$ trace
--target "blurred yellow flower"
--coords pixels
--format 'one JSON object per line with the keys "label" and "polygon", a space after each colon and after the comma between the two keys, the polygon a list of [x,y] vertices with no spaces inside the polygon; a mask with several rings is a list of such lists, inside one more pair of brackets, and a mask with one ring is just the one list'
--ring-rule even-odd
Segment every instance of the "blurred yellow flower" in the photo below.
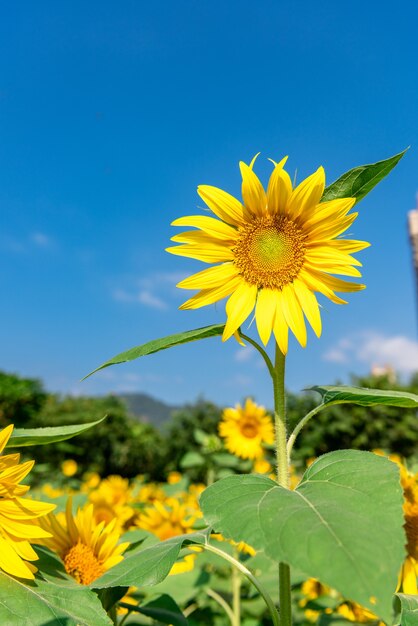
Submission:
{"label": "blurred yellow flower", "polygon": [[72,459],[67,459],[61,464],[61,468],[62,472],[66,477],[70,477],[74,476],[77,472],[78,469],[78,465],[76,461]]}
{"label": "blurred yellow flower", "polygon": [[233,454],[244,459],[256,459],[263,455],[262,443],[273,444],[274,440],[274,432],[271,418],[267,414],[265,408],[254,403],[251,399],[247,399],[243,408],[239,403],[235,408],[226,408],[223,412],[221,421],[219,425],[219,433],[221,437],[225,438],[225,447]]}
{"label": "blurred yellow flower", "polygon": [[253,472],[260,474],[269,474],[273,469],[271,464],[264,458],[259,458],[254,461],[253,468]]}
{"label": "blurred yellow flower", "polygon": [[88,505],[78,510],[74,517],[72,510],[72,499],[68,498],[65,514],[55,515],[51,513],[47,517],[40,520],[40,525],[52,535],[50,539],[43,539],[42,543],[58,554],[63,561],[66,571],[81,584],[88,585],[105,573],[109,569],[124,559],[122,554],[129,545],[129,542],[119,543],[120,534],[116,529],[116,520],[111,521],[107,526],[104,522],[96,523],[93,514],[93,505]]}
{"label": "blurred yellow flower", "polygon": [[174,471],[170,471],[167,477],[167,483],[171,485],[174,484],[176,484],[180,482],[182,478],[182,474],[180,472]]}
{"label": "blurred yellow flower", "polygon": [[19,484],[26,477],[34,465],[34,461],[28,461],[20,464],[20,455],[16,453],[1,455],[9,440],[14,427],[12,423],[0,432],[0,568],[9,574],[25,579],[33,579],[37,568],[29,562],[38,560],[37,556],[30,543],[38,543],[41,539],[49,537],[49,533],[42,529],[35,520],[39,520],[54,509],[55,505],[37,501],[21,497],[28,492],[29,486]]}
{"label": "blurred yellow flower", "polygon": [[90,491],[88,498],[94,507],[94,518],[97,524],[102,521],[109,524],[113,519],[120,530],[129,527],[131,521],[135,516],[135,510],[129,504],[132,500],[132,489],[129,484],[129,480],[118,476],[110,476],[101,481],[95,490]]}
{"label": "blurred yellow flower", "polygon": [[378,620],[377,616],[369,610],[356,603],[352,602],[345,602],[336,609],[336,613],[342,616],[349,621],[354,622],[357,624],[367,623],[371,623],[376,626],[385,626],[384,622]]}
{"label": "blurred yellow flower", "polygon": [[193,526],[200,515],[198,511],[191,511],[189,507],[174,498],[167,498],[164,503],[156,501],[151,505],[146,507],[140,514],[136,524],[137,526],[154,534],[161,540],[165,540],[180,535],[192,532]]}
{"label": "blurred yellow flower", "polygon": [[355,198],[344,198],[321,202],[325,186],[325,173],[322,167],[293,189],[289,174],[283,169],[286,158],[275,164],[266,192],[253,170],[255,157],[249,166],[240,162],[243,203],[221,189],[206,185],[198,186],[198,193],[218,219],[201,215],[178,218],[171,225],[196,228],[172,237],[172,241],[182,245],[167,248],[168,252],[216,265],[181,281],[177,287],[199,291],[179,308],[193,309],[212,304],[229,296],[226,306],[227,320],[223,334],[223,341],[231,337],[254,310],[258,332],[263,343],[267,345],[272,331],[283,354],[287,352],[289,327],[302,346],[306,346],[307,336],[304,314],[318,337],[321,333],[321,316],[315,292],[319,292],[334,302],[340,304],[347,303],[334,293],[363,290],[363,285],[336,278],[332,274],[351,277],[361,277],[357,267],[362,265],[351,255],[369,246],[366,242],[341,239],[341,235],[351,226],[358,214],[350,212],[355,203]]}

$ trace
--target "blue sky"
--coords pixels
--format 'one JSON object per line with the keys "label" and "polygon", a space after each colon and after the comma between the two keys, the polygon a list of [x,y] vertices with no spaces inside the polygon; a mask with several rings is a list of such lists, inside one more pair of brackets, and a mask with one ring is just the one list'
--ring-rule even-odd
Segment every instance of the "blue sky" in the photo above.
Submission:
{"label": "blue sky", "polygon": [[269,171],[267,159],[289,154],[288,169],[301,179],[323,164],[330,182],[353,166],[386,158],[411,144],[411,149],[396,170],[359,205],[360,215],[350,231],[357,238],[372,241],[372,247],[361,254],[367,291],[351,295],[349,306],[340,307],[324,301],[324,333],[318,341],[311,332],[305,351],[292,342],[288,359],[288,385],[293,391],[314,384],[348,381],[350,372],[367,373],[372,364],[392,364],[405,375],[418,368],[414,282],[406,229],[406,212],[414,207],[418,181],[418,97],[416,31],[418,8],[415,2],[375,3],[248,1],[80,2],[39,2],[8,3],[0,8],[0,195],[1,217],[0,242],[2,306],[0,369],[42,378],[50,391],[69,392],[144,391],[173,404],[192,401],[200,394],[221,404],[234,404],[248,394],[271,406],[270,383],[253,351],[214,339],[182,347],[106,371],[80,384],[79,379],[102,361],[127,348],[166,334],[224,321],[224,304],[189,312],[176,310],[186,294],[174,288],[178,279],[204,267],[200,263],[163,252],[175,230],[169,223],[178,216],[195,213],[202,204],[195,191],[198,184],[213,184],[239,196],[240,186],[238,163],[261,151],[257,172],[266,180]]}

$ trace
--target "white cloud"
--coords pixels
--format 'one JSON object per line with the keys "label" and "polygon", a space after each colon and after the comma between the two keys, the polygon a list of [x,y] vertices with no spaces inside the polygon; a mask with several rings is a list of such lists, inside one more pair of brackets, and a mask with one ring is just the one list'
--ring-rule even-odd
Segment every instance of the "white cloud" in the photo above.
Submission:
{"label": "white cloud", "polygon": [[236,362],[243,363],[249,362],[253,357],[255,353],[254,352],[251,346],[244,346],[246,347],[242,347],[235,352],[234,359]]}
{"label": "white cloud", "polygon": [[336,363],[343,363],[358,362],[367,363],[370,367],[374,365],[383,366],[389,366],[401,373],[410,373],[418,371],[418,342],[403,335],[388,336],[372,331],[364,331],[343,339],[323,355],[324,360]]}
{"label": "white cloud", "polygon": [[165,310],[169,308],[168,301],[171,297],[177,291],[175,285],[186,276],[183,274],[168,272],[161,272],[139,278],[135,280],[124,280],[128,283],[128,287],[120,287],[113,289],[112,294],[113,299],[121,302],[141,304],[159,310]]}
{"label": "white cloud", "polygon": [[52,244],[52,240],[49,236],[42,232],[37,231],[39,232],[34,232],[30,234],[30,239],[36,246],[44,248],[48,247]]}

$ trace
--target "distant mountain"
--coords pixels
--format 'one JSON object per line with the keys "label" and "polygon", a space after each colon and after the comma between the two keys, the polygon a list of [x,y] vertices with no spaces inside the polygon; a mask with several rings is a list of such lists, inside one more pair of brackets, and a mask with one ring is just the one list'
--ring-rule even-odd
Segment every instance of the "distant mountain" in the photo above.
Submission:
{"label": "distant mountain", "polygon": [[149,423],[158,428],[160,427],[171,418],[172,413],[181,407],[171,406],[148,395],[143,393],[124,393],[118,395],[126,404],[129,412],[134,418]]}

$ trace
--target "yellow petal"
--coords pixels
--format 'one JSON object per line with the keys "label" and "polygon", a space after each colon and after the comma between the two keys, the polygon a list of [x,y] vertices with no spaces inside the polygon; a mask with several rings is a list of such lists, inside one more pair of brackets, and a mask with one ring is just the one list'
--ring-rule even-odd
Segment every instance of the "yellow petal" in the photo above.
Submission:
{"label": "yellow petal", "polygon": [[186,244],[173,247],[166,248],[166,251],[172,254],[196,259],[208,263],[215,263],[233,260],[233,253],[230,247],[212,244],[210,246],[205,246]]}
{"label": "yellow petal", "polygon": [[219,286],[237,276],[238,271],[235,265],[231,263],[223,263],[225,264],[215,266],[204,270],[193,275],[181,281],[177,285],[178,288],[189,289],[211,289]]}
{"label": "yellow petal", "polygon": [[319,270],[326,273],[342,275],[354,277],[361,277],[361,273],[355,268],[350,266],[326,264],[321,263],[319,267],[318,264],[305,262],[303,267],[307,270]]}
{"label": "yellow petal", "polygon": [[186,243],[194,245],[205,246],[209,246],[216,245],[223,246],[225,245],[229,247],[235,244],[235,239],[228,239],[219,237],[215,237],[205,232],[200,231],[196,230],[192,230],[177,234],[171,237],[171,241],[178,243]]}
{"label": "yellow petal", "polygon": [[200,185],[197,190],[199,194],[215,215],[228,224],[237,225],[244,225],[246,222],[249,215],[245,207],[234,197],[221,189],[207,185]]}
{"label": "yellow petal", "polygon": [[276,309],[277,297],[277,290],[263,288],[258,293],[256,308],[256,322],[259,335],[264,345],[268,344],[274,324],[274,318]]}
{"label": "yellow petal", "polygon": [[402,591],[407,594],[415,595],[418,594],[417,581],[417,576],[414,563],[411,557],[408,556],[405,561],[402,570]]}
{"label": "yellow petal", "polygon": [[203,306],[209,305],[221,300],[231,294],[242,282],[242,278],[238,276],[217,287],[212,289],[204,289],[185,302],[180,306],[180,310],[186,310],[199,308]]}
{"label": "yellow petal", "polygon": [[317,337],[320,337],[322,329],[321,318],[318,302],[312,291],[299,279],[295,279],[293,283],[296,295],[304,313],[315,333]]}
{"label": "yellow petal", "polygon": [[268,212],[273,215],[276,214],[280,214],[285,212],[287,203],[292,192],[292,184],[289,175],[283,168],[283,166],[287,159],[286,157],[276,165],[270,177],[267,192],[267,200]]}
{"label": "yellow petal", "polygon": [[346,252],[350,254],[358,252],[372,245],[368,242],[356,240],[336,239],[331,241],[326,244],[340,250]]}
{"label": "yellow petal", "polygon": [[308,270],[304,268],[299,272],[298,278],[301,280],[313,291],[319,292],[336,304],[347,304],[347,301],[339,298],[329,286],[324,283],[323,278],[328,275],[322,273],[318,271],[314,271],[311,269]]}
{"label": "yellow petal", "polygon": [[315,207],[319,203],[324,191],[325,183],[325,173],[323,167],[319,167],[317,171],[305,179],[294,189],[291,195],[288,206],[288,210],[293,219],[303,215],[304,219],[309,219],[310,215],[315,211]]}
{"label": "yellow petal", "polygon": [[362,290],[367,287],[363,284],[354,283],[347,281],[331,276],[324,274],[321,278],[322,282],[329,287],[334,291],[343,292],[356,292]]}
{"label": "yellow petal", "polygon": [[304,226],[309,229],[314,227],[320,223],[331,219],[333,220],[340,219],[346,215],[355,204],[355,198],[341,198],[334,200],[320,203],[316,207],[314,212],[310,215],[309,219],[305,220]]}
{"label": "yellow petal", "polygon": [[276,341],[282,353],[282,354],[286,355],[288,350],[288,334],[289,328],[284,316],[283,307],[283,295],[280,290],[277,294],[277,302],[274,322],[274,326],[273,330]]}
{"label": "yellow petal", "polygon": [[239,163],[242,177],[242,195],[245,207],[250,210],[254,214],[260,216],[265,214],[267,202],[265,191],[260,181],[255,173],[249,166],[242,162]]}
{"label": "yellow petal", "polygon": [[13,431],[14,426],[15,425],[11,424],[6,427],[0,432],[0,453],[3,452],[3,451],[7,444],[10,438]]}
{"label": "yellow petal", "polygon": [[352,256],[340,251],[340,250],[326,246],[309,246],[305,253],[305,257],[308,262],[312,264],[319,265],[333,264],[338,265],[352,265],[361,267],[363,264]]}
{"label": "yellow petal", "polygon": [[317,224],[312,228],[308,230],[304,228],[304,230],[307,234],[309,242],[322,241],[335,238],[341,234],[350,227],[357,217],[359,213],[355,212],[341,219],[336,219],[335,221],[325,220]]}
{"label": "yellow petal", "polygon": [[20,498],[16,498],[14,499],[6,499],[0,500],[0,515],[4,515],[12,519],[20,520],[29,519],[33,519],[46,514],[57,508],[55,504]]}
{"label": "yellow petal", "polygon": [[172,222],[171,226],[186,226],[198,228],[213,236],[223,239],[233,239],[237,237],[237,230],[224,222],[207,216],[187,216],[176,219]]}
{"label": "yellow petal", "polygon": [[29,568],[8,543],[0,535],[0,568],[2,569],[7,573],[20,578],[33,580],[34,576]]}
{"label": "yellow petal", "polygon": [[254,307],[257,294],[257,286],[248,284],[241,280],[241,283],[228,300],[226,306],[227,320],[222,339],[224,341],[231,337],[250,314]]}
{"label": "yellow petal", "polygon": [[292,331],[303,348],[306,347],[307,339],[306,327],[301,307],[297,298],[292,284],[288,284],[282,288],[282,307],[285,319],[289,327]]}

